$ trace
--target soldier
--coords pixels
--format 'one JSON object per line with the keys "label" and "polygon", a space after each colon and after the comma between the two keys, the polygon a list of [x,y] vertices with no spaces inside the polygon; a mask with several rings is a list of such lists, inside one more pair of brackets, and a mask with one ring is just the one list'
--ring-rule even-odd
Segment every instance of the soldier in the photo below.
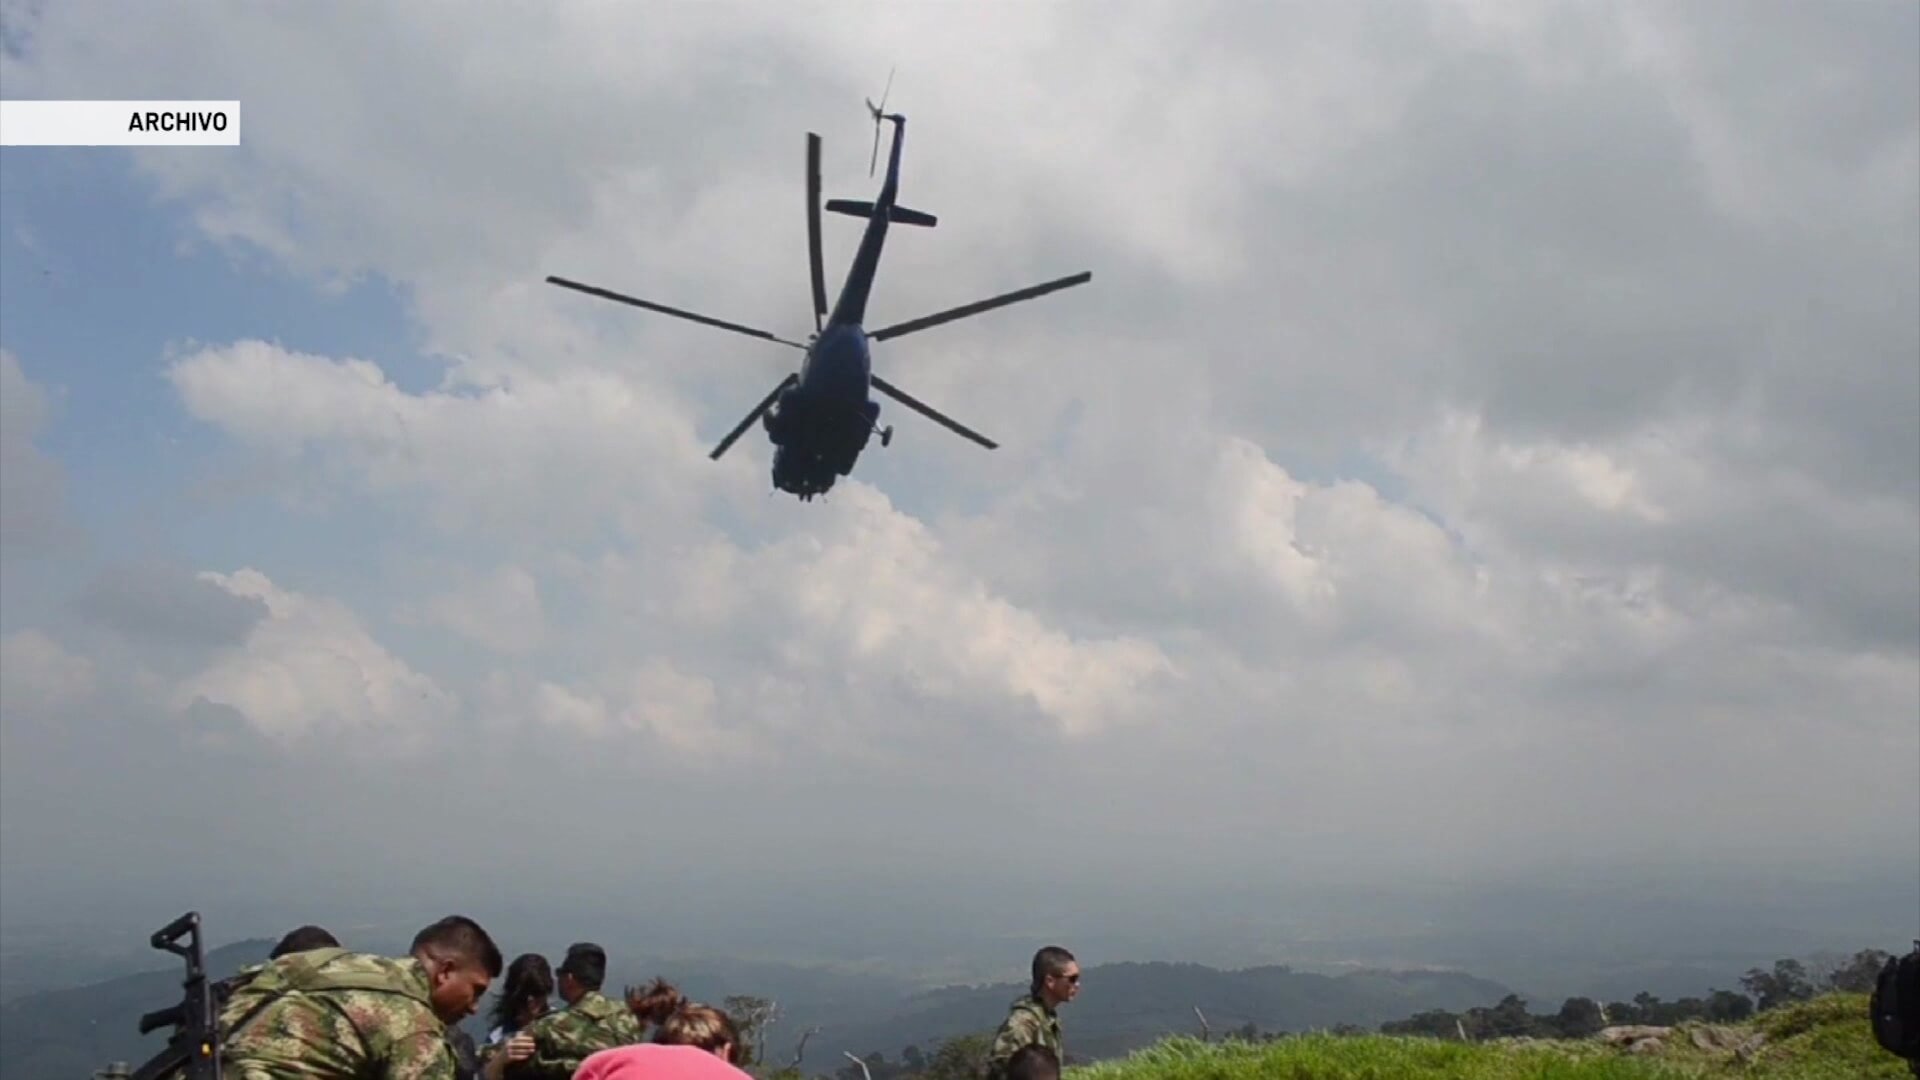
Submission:
{"label": "soldier", "polygon": [[569,1080],[584,1059],[597,1051],[641,1042],[644,1036],[638,1020],[624,1004],[612,1001],[599,992],[605,977],[606,959],[604,950],[596,944],[583,942],[572,945],[556,973],[558,994],[567,1002],[567,1008],[544,1015],[521,1030],[519,1036],[531,1038],[535,1048],[530,1058],[507,1065],[506,1074],[512,1080]]}
{"label": "soldier", "polygon": [[220,993],[227,996],[251,979],[273,961],[289,954],[323,948],[337,948],[341,945],[329,931],[314,925],[306,925],[295,929],[285,934],[270,952],[267,962],[243,966],[233,975],[222,981]]}
{"label": "soldier", "polygon": [[234,993],[243,987],[274,961],[289,954],[323,948],[337,948],[340,944],[331,933],[320,927],[309,924],[295,929],[285,934],[270,952],[267,962],[242,966],[232,975],[214,985],[215,1007],[220,1017],[219,1030],[225,1031],[231,1028],[235,1016],[229,1012],[228,1005]]}
{"label": "soldier", "polygon": [[1058,1061],[1065,1061],[1057,1007],[1074,999],[1079,992],[1080,970],[1075,958],[1064,948],[1049,946],[1037,951],[1032,960],[1030,992],[1015,1001],[995,1036],[988,1059],[988,1074],[991,1080],[1009,1080],[1008,1066],[1015,1053],[1025,1046],[1038,1045],[1052,1052]]}
{"label": "soldier", "polygon": [[1889,958],[1884,965],[1869,996],[1870,1028],[1878,1043],[1889,1052],[1905,1060],[1915,1077],[1920,1077],[1920,939],[1915,939],[1913,950],[1905,956]]}
{"label": "soldier", "polygon": [[129,1063],[122,1061],[116,1061],[109,1064],[105,1069],[97,1070],[92,1074],[93,1080],[130,1080],[132,1073]]}
{"label": "soldier", "polygon": [[309,924],[290,931],[283,937],[270,953],[269,959],[273,960],[292,953],[322,948],[340,948],[340,942],[328,931],[318,926]]}
{"label": "soldier", "polygon": [[449,916],[418,932],[405,959],[393,959],[351,952],[337,947],[292,952],[273,961],[235,992],[222,1016],[227,1080],[455,1080],[456,1062],[446,1037],[448,1027],[468,1017],[502,968],[502,955],[483,929],[465,916]]}

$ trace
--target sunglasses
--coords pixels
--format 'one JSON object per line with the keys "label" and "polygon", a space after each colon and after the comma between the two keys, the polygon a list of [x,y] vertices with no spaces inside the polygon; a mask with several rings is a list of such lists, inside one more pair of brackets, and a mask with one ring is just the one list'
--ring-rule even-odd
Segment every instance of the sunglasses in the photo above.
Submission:
{"label": "sunglasses", "polygon": [[1077,984],[1081,981],[1081,976],[1078,972],[1070,975],[1056,975],[1051,977],[1056,978],[1063,978],[1070,984]]}

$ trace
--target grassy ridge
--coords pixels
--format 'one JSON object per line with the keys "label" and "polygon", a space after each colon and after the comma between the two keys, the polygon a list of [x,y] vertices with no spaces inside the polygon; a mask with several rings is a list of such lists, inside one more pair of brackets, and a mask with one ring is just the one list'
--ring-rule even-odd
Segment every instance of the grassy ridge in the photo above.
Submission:
{"label": "grassy ridge", "polygon": [[1749,1069],[1736,1063],[1721,1062],[1687,1044],[1671,1052],[1670,1060],[1695,1068],[1688,1076],[1715,1077],[1791,1078],[1801,1080],[1912,1080],[1914,1074],[1907,1066],[1880,1047],[1873,1037],[1867,1013],[1867,994],[1834,994],[1763,1013],[1741,1028],[1762,1031],[1768,1039]]}
{"label": "grassy ridge", "polygon": [[1662,1050],[1631,1056],[1596,1041],[1520,1041],[1472,1044],[1412,1037],[1309,1035],[1260,1044],[1234,1042],[1209,1044],[1190,1038],[1171,1039],[1124,1059],[1069,1070],[1068,1080],[1482,1080],[1777,1080],[1912,1080],[1907,1066],[1878,1047],[1866,1020],[1866,996],[1837,994],[1769,1012],[1732,1030],[1765,1034],[1765,1045],[1747,1062],[1728,1051],[1699,1050],[1687,1035],[1688,1026],[1676,1027]]}
{"label": "grassy ridge", "polygon": [[1427,1080],[1675,1080],[1686,1075],[1645,1060],[1590,1053],[1576,1057],[1550,1043],[1508,1047],[1485,1044],[1472,1045],[1420,1038],[1376,1036],[1354,1037],[1304,1036],[1267,1044],[1205,1044],[1189,1038],[1168,1041],[1124,1060],[1070,1070],[1071,1080]]}

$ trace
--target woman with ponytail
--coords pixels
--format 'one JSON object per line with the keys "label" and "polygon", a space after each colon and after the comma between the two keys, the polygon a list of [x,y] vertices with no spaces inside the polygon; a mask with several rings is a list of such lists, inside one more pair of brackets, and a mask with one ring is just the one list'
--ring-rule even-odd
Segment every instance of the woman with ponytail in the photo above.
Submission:
{"label": "woman with ponytail", "polygon": [[502,1080],[507,1067],[531,1057],[535,1048],[531,1037],[515,1038],[518,1032],[549,1011],[550,999],[555,989],[555,980],[549,962],[540,954],[528,953],[517,956],[507,968],[499,996],[494,1004],[491,1015],[494,1025],[481,1052],[483,1080]]}
{"label": "woman with ponytail", "polygon": [[745,1052],[734,1021],[725,1013],[710,1006],[683,1002],[659,1023],[651,1043],[620,1047],[598,1052],[584,1060],[572,1080],[753,1080],[738,1064]]}
{"label": "woman with ponytail", "polygon": [[640,990],[629,987],[626,993],[626,1001],[635,1018],[643,1027],[657,1030],[666,1020],[687,1003],[685,996],[662,978],[657,977],[651,984]]}

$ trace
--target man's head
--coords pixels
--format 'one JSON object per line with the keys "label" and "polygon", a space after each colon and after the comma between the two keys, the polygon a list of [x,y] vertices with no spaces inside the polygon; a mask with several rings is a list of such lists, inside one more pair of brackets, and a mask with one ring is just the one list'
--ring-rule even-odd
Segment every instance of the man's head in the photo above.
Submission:
{"label": "man's head", "polygon": [[268,959],[277,959],[285,955],[323,948],[336,948],[341,945],[332,934],[319,926],[306,925],[288,932],[272,950]]}
{"label": "man's head", "polygon": [[503,963],[499,950],[487,933],[471,919],[458,915],[446,917],[423,929],[417,934],[410,948],[410,955],[423,965],[429,984],[429,997],[435,1012],[445,1024],[454,1024],[473,1014],[493,979],[501,974]]}
{"label": "man's head", "polygon": [[1037,951],[1033,959],[1031,971],[1032,978],[1031,993],[1051,1008],[1073,1000],[1079,992],[1080,968],[1072,954],[1059,946],[1048,946]]}
{"label": "man's head", "polygon": [[563,963],[556,971],[559,994],[570,1006],[590,992],[599,990],[604,982],[607,956],[600,946],[586,941],[570,945]]}
{"label": "man's head", "polygon": [[1051,1049],[1035,1044],[1029,1044],[1016,1051],[1008,1061],[1005,1070],[1005,1080],[1061,1080],[1061,1062]]}

